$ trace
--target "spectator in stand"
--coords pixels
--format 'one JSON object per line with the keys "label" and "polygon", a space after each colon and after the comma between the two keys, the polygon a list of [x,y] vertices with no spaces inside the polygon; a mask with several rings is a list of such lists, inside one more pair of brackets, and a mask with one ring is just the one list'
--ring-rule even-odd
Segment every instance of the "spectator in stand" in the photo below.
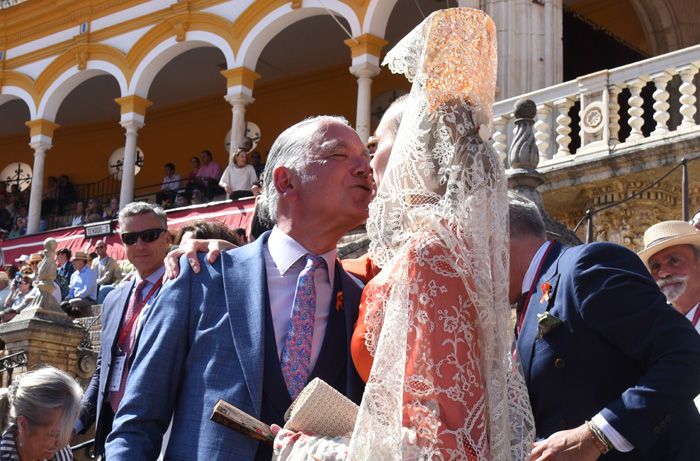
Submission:
{"label": "spectator in stand", "polygon": [[94,247],[98,257],[92,261],[92,270],[97,273],[97,285],[113,285],[119,282],[122,277],[118,262],[107,254],[107,245],[105,240],[99,240]]}
{"label": "spectator in stand", "polygon": [[251,155],[252,166],[253,166],[257,175],[259,179],[264,171],[265,165],[262,161],[261,155],[259,151],[253,151]]}
{"label": "spectator in stand", "polygon": [[0,305],[4,306],[5,301],[9,295],[11,290],[10,285],[10,280],[7,273],[3,271],[0,274]]}
{"label": "spectator in stand", "polygon": [[119,199],[113,196],[110,200],[108,209],[104,212],[103,219],[117,219],[119,211]]}
{"label": "spectator in stand", "polygon": [[4,308],[0,313],[0,321],[8,321],[15,316],[19,308],[23,305],[25,300],[32,288],[32,278],[26,275],[19,274],[13,281],[11,290],[4,303]]}
{"label": "spectator in stand", "polygon": [[19,215],[15,217],[15,221],[12,229],[9,235],[9,238],[13,238],[21,236],[26,234],[27,228],[27,218]]}
{"label": "spectator in stand", "polygon": [[7,204],[5,195],[0,195],[0,229],[8,230],[12,228],[12,215],[6,206]]}
{"label": "spectator in stand", "polygon": [[175,208],[179,208],[189,206],[189,200],[188,200],[185,192],[178,192],[177,197],[176,195],[174,204]]}
{"label": "spectator in stand", "polygon": [[71,250],[67,248],[64,248],[57,251],[56,261],[57,269],[57,276],[56,280],[61,290],[61,298],[64,299],[68,296],[70,280],[75,269],[73,265],[70,261],[71,257]]}
{"label": "spectator in stand", "polygon": [[42,203],[42,210],[41,212],[43,216],[50,214],[54,214],[56,211],[57,202],[59,193],[58,179],[54,176],[49,176],[47,179],[47,186],[45,191],[44,191]]}
{"label": "spectator in stand", "polygon": [[61,305],[69,315],[76,316],[84,316],[89,314],[90,307],[94,304],[97,297],[97,279],[96,274],[88,265],[89,257],[84,251],[76,251],[71,259],[76,271],[72,274],[69,287],[68,300]]}
{"label": "spectator in stand", "polygon": [[174,163],[170,162],[164,165],[165,175],[162,182],[161,189],[156,195],[156,202],[160,205],[164,200],[168,200],[172,201],[175,197],[177,191],[181,189],[182,183],[180,174],[176,173]]}
{"label": "spectator in stand", "polygon": [[84,202],[78,201],[75,206],[75,212],[71,222],[71,226],[80,226],[85,224],[85,209]]}
{"label": "spectator in stand", "polygon": [[252,165],[247,164],[247,152],[244,147],[240,147],[233,157],[231,163],[227,166],[222,175],[219,184],[225,190],[228,197],[232,200],[236,200],[246,197],[251,197],[255,194],[250,189],[258,182],[258,178]]}
{"label": "spectator in stand", "polygon": [[214,162],[211,151],[207,150],[201,151],[201,165],[196,175],[197,180],[201,183],[202,187],[207,199],[210,201],[220,188],[219,188],[218,183],[221,176],[221,169],[218,163]]}
{"label": "spectator in stand", "polygon": [[77,198],[74,185],[72,183],[69,179],[67,175],[61,175],[58,179],[58,209],[57,211],[59,215],[63,215],[65,210],[65,205],[75,202]]}
{"label": "spectator in stand", "polygon": [[206,198],[204,192],[198,189],[194,189],[192,193],[192,197],[191,204],[193,205],[197,205],[206,203]]}
{"label": "spectator in stand", "polygon": [[28,264],[34,274],[38,274],[38,267],[43,258],[43,254],[41,253],[32,253],[29,258]]}
{"label": "spectator in stand", "polygon": [[103,212],[101,202],[98,198],[92,198],[88,200],[87,206],[85,210],[85,223],[89,223],[98,222],[103,220]]}
{"label": "spectator in stand", "polygon": [[198,157],[195,156],[190,159],[192,169],[188,175],[187,179],[186,190],[188,199],[190,199],[194,190],[201,188],[201,185],[197,175],[201,167],[201,163]]}

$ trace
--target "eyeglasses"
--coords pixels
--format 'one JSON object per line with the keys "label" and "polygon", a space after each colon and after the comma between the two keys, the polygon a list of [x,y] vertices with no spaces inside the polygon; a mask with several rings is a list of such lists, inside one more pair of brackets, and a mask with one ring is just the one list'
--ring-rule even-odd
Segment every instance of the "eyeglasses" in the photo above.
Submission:
{"label": "eyeglasses", "polygon": [[150,243],[158,239],[163,232],[166,232],[166,229],[159,228],[155,228],[137,232],[128,232],[120,234],[122,242],[126,245],[132,245],[136,243],[139,238],[145,243]]}

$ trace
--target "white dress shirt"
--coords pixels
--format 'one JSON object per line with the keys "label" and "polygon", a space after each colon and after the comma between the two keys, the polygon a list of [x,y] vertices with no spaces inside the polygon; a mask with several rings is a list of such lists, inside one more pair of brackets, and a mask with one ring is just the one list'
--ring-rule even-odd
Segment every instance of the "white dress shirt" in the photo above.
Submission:
{"label": "white dress shirt", "polygon": [[[305,255],[312,253],[300,244],[274,226],[265,247],[265,261],[268,292],[278,354],[279,359],[283,348],[291,320],[294,297],[296,290],[297,280],[300,273],[306,265]],[[334,283],[336,252],[336,248],[320,256],[325,260],[326,264],[317,268],[314,273],[314,282],[316,293],[316,304],[310,366],[312,370],[320,353],[324,338],[331,305]]]}

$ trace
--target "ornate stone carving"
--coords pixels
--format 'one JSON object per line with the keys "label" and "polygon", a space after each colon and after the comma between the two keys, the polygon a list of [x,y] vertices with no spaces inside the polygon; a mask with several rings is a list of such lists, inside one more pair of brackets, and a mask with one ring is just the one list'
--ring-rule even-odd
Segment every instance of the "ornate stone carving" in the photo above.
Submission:
{"label": "ornate stone carving", "polygon": [[534,121],[537,111],[534,101],[529,100],[519,100],[516,104],[514,115],[515,119],[515,124],[513,140],[508,153],[508,167],[512,169],[535,169],[539,162],[539,153],[533,131]]}
{"label": "ornate stone carving", "polygon": [[38,271],[38,279],[39,277],[38,287],[40,294],[32,303],[30,307],[39,307],[46,311],[51,311],[59,313],[63,313],[58,303],[53,295],[55,288],[54,282],[57,275],[57,270],[55,261],[56,255],[56,247],[57,243],[55,239],[51,238],[47,238],[44,242],[44,257],[39,264]]}
{"label": "ornate stone carving", "polygon": [[83,46],[78,46],[80,47],[73,48],[71,51],[73,54],[77,63],[78,70],[82,70],[86,69],[87,63],[89,57],[89,53],[87,47]]}
{"label": "ornate stone carving", "polygon": [[600,132],[604,125],[604,114],[601,101],[591,102],[583,111],[581,119],[582,121],[582,128],[586,133],[596,134]]}

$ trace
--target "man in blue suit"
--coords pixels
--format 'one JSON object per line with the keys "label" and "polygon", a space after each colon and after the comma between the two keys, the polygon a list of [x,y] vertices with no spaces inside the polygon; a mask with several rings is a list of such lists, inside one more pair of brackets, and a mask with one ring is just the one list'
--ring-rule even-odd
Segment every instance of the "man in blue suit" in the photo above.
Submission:
{"label": "man in blue suit", "polygon": [[[129,363],[138,342],[138,314],[135,309],[145,313],[149,295],[152,299],[159,289],[164,272],[163,260],[169,248],[170,239],[167,230],[167,216],[161,208],[142,202],[135,202],[128,205],[120,212],[119,219],[120,230],[127,258],[135,267],[137,275],[128,282],[122,283],[107,295],[102,308],[102,317],[101,348],[98,356],[96,370],[83,398],[80,418],[76,425],[77,432],[84,432],[95,422],[95,453],[102,456],[106,438],[111,430],[114,416],[117,410],[125,381],[129,371]],[[131,335],[129,347],[132,353],[127,357],[123,352],[121,343],[126,340]],[[131,305],[135,317],[127,312]],[[140,284],[140,290],[134,289]]]}
{"label": "man in blue suit", "polygon": [[158,455],[162,436],[172,417],[172,430],[165,458],[212,461],[222,459],[241,460],[270,459],[270,448],[209,420],[216,401],[221,398],[266,422],[280,424],[291,399],[280,362],[292,318],[297,281],[310,254],[324,259],[312,277],[316,298],[307,382],[318,376],[359,404],[364,387],[351,362],[349,343],[357,316],[361,286],[338,265],[334,252],[340,236],[365,221],[373,190],[367,150],[345,120],[334,117],[316,117],[296,124],[281,134],[272,147],[265,172],[263,201],[277,225],[252,244],[223,253],[215,263],[209,265],[200,253],[200,272],[195,274],[183,257],[178,278],[165,286],[153,309],[149,309],[124,397],[107,444],[107,458],[114,461],[154,460]]}
{"label": "man in blue suit", "polygon": [[602,456],[606,460],[700,460],[700,417],[692,399],[700,391],[700,338],[686,319],[666,304],[665,298],[635,254],[620,246],[608,243],[594,243],[570,248],[545,239],[545,228],[537,207],[529,200],[511,192],[510,203],[511,266],[510,302],[527,299],[520,310],[518,349],[530,395],[539,440],[533,449],[532,460],[561,459],[594,460]]}

